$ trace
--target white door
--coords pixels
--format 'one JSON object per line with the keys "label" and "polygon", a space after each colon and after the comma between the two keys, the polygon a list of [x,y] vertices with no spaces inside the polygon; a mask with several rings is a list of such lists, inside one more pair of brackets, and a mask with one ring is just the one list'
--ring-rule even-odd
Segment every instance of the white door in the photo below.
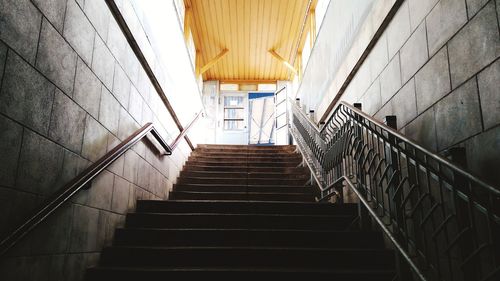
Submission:
{"label": "white door", "polygon": [[217,142],[219,144],[238,144],[247,145],[249,137],[248,134],[248,93],[221,93],[219,103],[218,119]]}

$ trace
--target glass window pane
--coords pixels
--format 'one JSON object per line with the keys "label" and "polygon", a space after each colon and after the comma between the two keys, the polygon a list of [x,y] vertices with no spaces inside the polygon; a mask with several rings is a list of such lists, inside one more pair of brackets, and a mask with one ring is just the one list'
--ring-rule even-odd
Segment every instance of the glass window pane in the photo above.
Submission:
{"label": "glass window pane", "polygon": [[224,129],[227,130],[240,130],[244,129],[244,121],[242,120],[225,120],[224,123]]}
{"label": "glass window pane", "polygon": [[244,117],[244,109],[240,108],[228,108],[224,109],[224,118],[229,119],[243,119]]}
{"label": "glass window pane", "polygon": [[228,96],[224,97],[224,107],[243,107],[243,97],[239,96]]}

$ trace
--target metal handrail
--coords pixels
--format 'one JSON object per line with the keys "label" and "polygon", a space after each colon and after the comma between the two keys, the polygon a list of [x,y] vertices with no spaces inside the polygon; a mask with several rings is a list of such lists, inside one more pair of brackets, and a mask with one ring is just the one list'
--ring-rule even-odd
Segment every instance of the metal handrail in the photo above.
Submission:
{"label": "metal handrail", "polygon": [[160,135],[154,127],[152,123],[148,123],[139,129],[107,153],[64,186],[52,196],[43,203],[41,207],[34,212],[26,221],[21,224],[0,242],[0,258],[11,248],[37,226],[44,221],[47,217],[53,213],[79,191],[83,189],[89,189],[92,180],[96,177],[122,155],[150,133],[158,143],[165,151],[160,155],[171,155],[174,149],[202,114],[201,110],[189,124],[179,134],[173,142],[169,146],[166,142]]}
{"label": "metal handrail", "polygon": [[399,251],[419,280],[423,281],[427,280],[421,271],[415,263],[410,256],[385,224],[378,216],[374,209],[370,206],[369,202],[365,199],[363,195],[355,186],[350,179],[345,176],[341,176],[332,186],[336,186],[344,182],[346,183],[348,188],[356,195],[359,200],[368,211],[385,234],[393,245]]}
{"label": "metal handrail", "polygon": [[[355,112],[360,116],[381,127],[388,131],[395,137],[396,137],[402,141],[409,143],[414,147],[419,150],[423,152],[428,156],[433,158],[442,164],[447,166],[454,171],[458,173],[472,181],[477,182],[479,187],[484,188],[489,192],[500,195],[500,190],[492,185],[484,181],[478,177],[460,167],[437,154],[430,151],[407,137],[402,134],[398,131],[390,127],[375,119],[369,115],[349,104],[341,100],[340,104],[345,107],[346,107]],[[332,114],[328,119],[327,123],[331,123],[334,116]],[[324,126],[319,132],[324,133],[328,126]]]}
{"label": "metal handrail", "polygon": [[[368,211],[376,221],[392,227],[392,235],[401,247],[396,246],[402,257],[407,260],[413,272],[414,277],[445,280],[492,280],[500,271],[500,247],[499,243],[500,231],[500,190],[471,173],[415,143],[395,130],[377,121],[360,110],[344,102],[340,103],[332,113],[323,127],[320,128],[292,101],[292,114],[291,133],[317,184],[320,192],[319,200],[330,200],[334,196],[336,202],[343,202],[346,192],[354,193],[364,205],[369,204]],[[338,188],[338,181],[344,182],[348,178],[355,178],[355,188]],[[413,268],[411,261],[418,267]]]}

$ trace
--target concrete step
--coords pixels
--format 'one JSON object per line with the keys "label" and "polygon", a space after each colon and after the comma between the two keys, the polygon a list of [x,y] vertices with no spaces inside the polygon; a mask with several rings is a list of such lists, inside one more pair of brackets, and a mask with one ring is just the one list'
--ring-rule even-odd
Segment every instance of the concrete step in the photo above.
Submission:
{"label": "concrete step", "polygon": [[226,184],[249,185],[269,185],[292,186],[305,185],[308,180],[304,179],[272,178],[225,178],[203,177],[180,177],[177,182],[180,184]]}
{"label": "concrete step", "polygon": [[309,175],[304,173],[287,173],[265,172],[246,172],[222,171],[216,172],[204,171],[200,171],[184,170],[180,172],[180,177],[199,177],[206,178],[210,177],[214,178],[277,178],[300,179],[309,179]]}
{"label": "concrete step", "polygon": [[292,268],[288,267],[278,268],[233,267],[229,268],[225,267],[197,267],[193,268],[163,267],[137,267],[124,266],[120,267],[98,267],[89,269],[85,280],[99,281],[104,280],[120,280],[124,281],[133,280],[194,280],[198,279],[203,280],[232,280],[244,281],[265,280],[313,280],[320,281],[325,280],[348,281],[391,281],[395,275],[395,271],[390,269],[360,269],[352,270],[328,269]]}
{"label": "concrete step", "polygon": [[246,214],[272,214],[325,215],[336,215],[349,216],[353,218],[357,215],[357,204],[351,204],[349,203],[340,205],[315,203],[293,202],[256,202],[234,201],[223,201],[207,200],[203,201],[181,200],[170,200],[166,201],[150,200],[137,200],[136,212],[141,213],[216,213],[229,214],[233,213]]}
{"label": "concrete step", "polygon": [[171,191],[168,197],[172,200],[231,200],[254,201],[278,201],[301,202],[315,202],[315,198],[310,192],[304,193],[299,192],[293,193],[287,193],[279,192],[281,193],[261,192],[203,192],[181,191]]}
{"label": "concrete step", "polygon": [[257,157],[272,157],[276,156],[281,157],[289,157],[301,155],[299,153],[287,151],[276,151],[278,152],[270,151],[253,151],[255,152],[247,151],[240,152],[238,151],[230,152],[224,151],[220,152],[206,151],[196,150],[191,153],[192,156],[221,157],[227,156],[244,157],[250,157],[248,156]]}
{"label": "concrete step", "polygon": [[129,213],[126,218],[126,227],[159,228],[238,228],[267,229],[271,228],[278,229],[328,230],[345,230],[353,221],[353,216],[341,215],[304,215],[282,214],[255,214],[247,213],[243,214],[233,213],[153,213]]}
{"label": "concrete step", "polygon": [[205,165],[199,165],[195,163],[188,163],[184,167],[183,171],[196,171],[219,172],[233,172],[256,173],[269,173],[292,174],[305,174],[309,176],[309,170],[304,167],[276,167],[276,165],[270,165],[258,167],[239,166],[231,165],[219,165],[215,166]]}
{"label": "concrete step", "polygon": [[293,267],[341,269],[388,269],[394,266],[394,255],[392,251],[381,249],[354,249],[320,248],[264,247],[148,247],[115,246],[105,248],[102,253],[100,264],[104,266],[163,266],[186,267],[240,267],[244,266],[257,267]]}
{"label": "concrete step", "polygon": [[205,159],[201,160],[198,159],[194,160],[190,160],[185,163],[185,166],[191,166],[189,165],[200,166],[226,166],[230,165],[240,167],[269,167],[271,166],[279,168],[295,168],[301,164],[301,160],[273,162],[253,161],[250,162],[241,160],[237,161],[221,161],[215,160],[213,161],[209,159]]}
{"label": "concrete step", "polygon": [[264,193],[268,192],[273,193],[284,193],[288,192],[295,193],[306,193],[313,194],[315,190],[310,186],[287,186],[265,185],[251,185],[219,184],[175,184],[173,188],[174,191],[184,191],[207,192],[259,192]]}
{"label": "concrete step", "polygon": [[278,145],[268,146],[246,145],[233,145],[213,144],[198,144],[195,150],[202,149],[212,149],[233,150],[241,150],[250,151],[255,150],[260,151],[264,151],[271,150],[269,151],[291,150],[295,150],[297,146],[293,145]]}
{"label": "concrete step", "polygon": [[209,157],[205,156],[190,156],[187,161],[202,161],[222,163],[226,163],[241,162],[245,163],[259,162],[274,163],[279,162],[277,163],[284,162],[296,162],[300,163],[302,159],[300,156],[286,156],[282,157],[278,156],[272,157],[257,157],[251,156],[247,157],[229,156],[218,157],[212,156]]}
{"label": "concrete step", "polygon": [[325,248],[384,248],[383,239],[380,232],[344,231],[324,231],[302,230],[276,229],[175,229],[129,228],[122,228],[115,231],[114,245],[121,246],[127,245],[132,246],[214,246],[230,247],[245,246],[292,247]]}

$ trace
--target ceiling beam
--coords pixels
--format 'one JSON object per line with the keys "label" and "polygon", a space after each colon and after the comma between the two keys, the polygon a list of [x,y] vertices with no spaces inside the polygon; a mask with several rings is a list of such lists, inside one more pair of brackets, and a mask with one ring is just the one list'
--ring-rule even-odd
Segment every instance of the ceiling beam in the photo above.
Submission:
{"label": "ceiling beam", "polygon": [[202,67],[199,74],[202,74],[208,70],[227,54],[229,50],[226,48],[220,52],[217,56],[212,59]]}
{"label": "ceiling beam", "polygon": [[222,79],[221,81],[220,79],[220,83],[225,84],[274,84],[278,81],[276,80],[256,79],[247,79],[249,80],[241,79]]}
{"label": "ceiling beam", "polygon": [[188,42],[189,38],[189,36],[191,33],[191,28],[190,24],[191,18],[191,8],[188,6],[187,5],[185,9],[184,22],[184,38],[185,42]]}
{"label": "ceiling beam", "polygon": [[276,51],[272,49],[268,51],[270,52],[269,53],[278,60],[280,61],[295,74],[297,75],[298,73],[296,69],[287,61],[277,53],[276,52]]}

